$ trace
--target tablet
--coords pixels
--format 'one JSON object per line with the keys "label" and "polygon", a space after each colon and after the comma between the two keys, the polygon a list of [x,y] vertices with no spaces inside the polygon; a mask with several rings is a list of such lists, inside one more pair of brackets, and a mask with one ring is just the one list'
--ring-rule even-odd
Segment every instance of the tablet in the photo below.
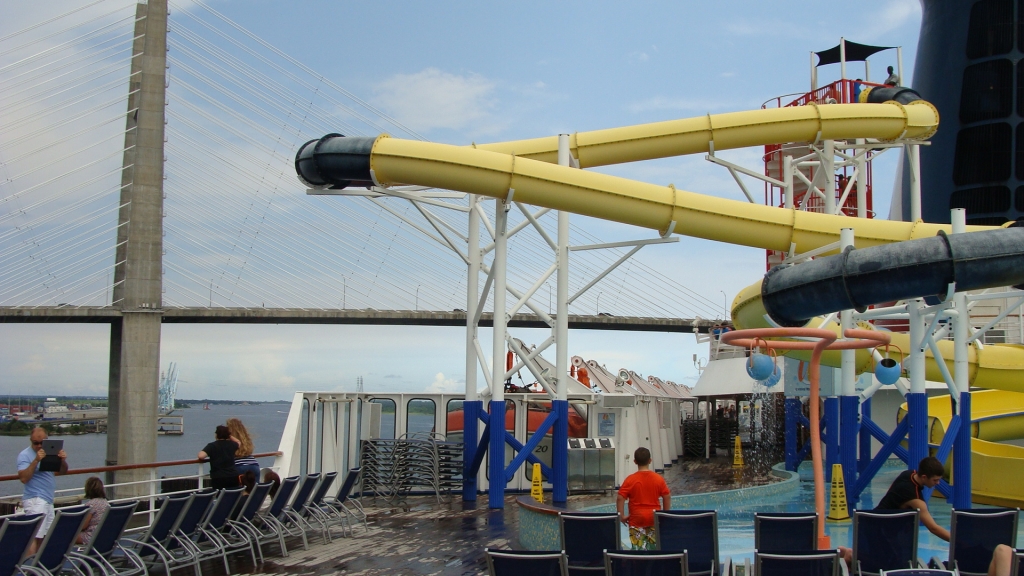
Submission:
{"label": "tablet", "polygon": [[42,448],[47,456],[57,456],[63,447],[63,440],[52,440],[48,439],[42,441]]}

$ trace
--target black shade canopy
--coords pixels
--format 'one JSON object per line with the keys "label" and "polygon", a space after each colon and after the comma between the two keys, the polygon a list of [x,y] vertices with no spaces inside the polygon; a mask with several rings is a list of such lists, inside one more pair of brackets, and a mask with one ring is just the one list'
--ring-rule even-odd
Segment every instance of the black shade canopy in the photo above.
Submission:
{"label": "black shade canopy", "polygon": [[[894,48],[895,47],[873,46],[856,43],[848,40],[845,43],[845,59],[847,62],[856,61],[864,61],[870,56],[878,52]],[[827,50],[815,53],[819,59],[817,67],[841,62],[841,55],[840,44]]]}

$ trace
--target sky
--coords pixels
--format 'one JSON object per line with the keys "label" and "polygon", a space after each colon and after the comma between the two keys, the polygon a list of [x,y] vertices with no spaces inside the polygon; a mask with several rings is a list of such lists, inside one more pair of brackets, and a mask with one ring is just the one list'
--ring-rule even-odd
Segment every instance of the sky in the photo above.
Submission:
{"label": "sky", "polygon": [[[757,108],[776,96],[801,92],[809,88],[809,52],[833,47],[841,36],[862,43],[902,47],[905,76],[911,80],[921,14],[918,0],[868,0],[857,3],[730,1],[708,2],[521,2],[500,4],[473,2],[275,2],[259,0],[209,0],[208,5],[431,141],[458,144],[517,139]],[[368,391],[462,391],[465,383],[464,328],[348,326],[250,326],[169,324],[162,328],[161,366],[179,364],[179,398],[287,400],[295,390],[353,390],[360,375]],[[103,395],[106,390],[109,329],[103,324],[0,325],[0,394],[34,393]],[[644,248],[641,260],[725,307],[740,289],[760,279],[765,261],[763,251],[683,237],[678,243]],[[623,367],[692,386],[698,375],[692,356],[707,357],[706,346],[683,334],[572,331],[569,354],[596,360],[613,370]],[[743,195],[727,172],[698,157],[676,158],[600,168],[605,173],[738,200]],[[20,3],[0,25],[1,37],[86,2]],[[874,163],[874,206],[887,215],[895,168],[895,156]],[[652,237],[649,231],[580,217],[576,222],[606,241]],[[743,149],[720,156],[759,170],[761,149]],[[886,65],[896,65],[894,50],[872,56],[872,80],[882,79]],[[532,344],[548,337],[542,330],[516,330],[512,334]],[[819,85],[839,76],[838,65],[819,71]],[[172,22],[176,12],[196,9],[185,2],[172,5]],[[849,77],[863,77],[863,65],[850,64]],[[481,330],[482,348],[490,351],[490,330]]]}

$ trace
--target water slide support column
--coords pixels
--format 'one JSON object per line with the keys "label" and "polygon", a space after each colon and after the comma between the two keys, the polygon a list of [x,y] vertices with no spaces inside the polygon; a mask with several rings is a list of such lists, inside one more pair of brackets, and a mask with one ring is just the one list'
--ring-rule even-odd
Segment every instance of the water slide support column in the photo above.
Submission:
{"label": "water slide support column", "polygon": [[840,43],[841,71],[841,79],[844,80],[846,79],[846,55],[845,38],[841,36]]}
{"label": "water slide support column", "polygon": [[906,396],[908,408],[909,427],[908,436],[909,469],[916,469],[919,461],[928,455],[927,412],[927,401],[925,389],[925,359],[924,346],[926,326],[923,301],[919,298],[908,302],[911,347],[908,371],[910,379],[910,391]]}
{"label": "water slide support column", "polygon": [[[841,463],[840,458],[841,419],[839,401],[835,383],[833,378],[833,389],[828,397],[824,401],[825,422],[827,423],[827,431],[825,451],[825,469],[826,481],[831,482],[832,466],[837,463]],[[835,153],[835,140],[825,140],[822,147],[821,162],[821,171],[824,181],[824,209],[827,214],[836,214],[835,169],[834,165]]]}
{"label": "water slide support column", "polygon": [[824,418],[827,434],[824,439],[825,441],[825,470],[826,482],[831,482],[832,465],[842,463],[840,457],[841,452],[839,442],[840,438],[841,422],[840,402],[838,397],[831,396],[824,399]]}
{"label": "water slide support column", "polygon": [[799,398],[793,397],[787,397],[784,402],[785,408],[785,468],[789,471],[796,471],[800,463],[798,459],[799,451],[797,443],[798,427],[799,429],[798,419],[802,412],[802,404]]}
{"label": "water slide support column", "polygon": [[507,270],[507,209],[510,205],[502,200],[495,200],[495,234],[494,255],[492,264],[493,278],[493,303],[494,309],[493,322],[491,399],[490,404],[489,469],[488,498],[490,509],[504,509],[505,429],[505,406],[504,393],[505,355],[507,324],[506,312]]}
{"label": "water slide support column", "polygon": [[907,149],[909,162],[910,180],[910,222],[917,222],[921,220],[921,179],[920,146],[917,144],[908,144]]}
{"label": "water slide support column", "polygon": [[476,209],[480,199],[475,195],[469,195],[467,256],[469,261],[467,279],[467,314],[465,363],[465,399],[463,403],[463,500],[475,502],[477,498],[477,475],[471,473],[472,464],[475,459],[479,433],[478,428],[479,415],[482,410],[482,403],[477,396],[477,379],[478,373],[476,351],[476,344],[478,336],[478,325],[475,321],[479,297],[479,276],[481,261],[481,255],[479,247],[479,214]]}
{"label": "water slide support column", "polygon": [[836,198],[834,158],[835,159],[835,140],[825,140],[823,144],[821,169],[825,179],[823,192],[825,196],[824,203],[826,213],[830,215],[836,214]]}
{"label": "water slide support column", "polygon": [[[968,343],[970,318],[967,303],[967,293],[958,291],[954,296],[954,304],[958,314],[954,321],[954,381],[959,392],[958,406],[961,425],[953,447],[953,461],[954,465],[952,506],[956,509],[970,509],[972,489],[971,412],[971,398],[969,387]],[[951,210],[952,233],[964,233],[966,224],[966,210],[961,208]]]}
{"label": "water slide support column", "polygon": [[908,85],[904,77],[902,54],[902,46],[896,48],[897,52],[897,73],[899,77],[900,81],[900,85],[904,86]]}
{"label": "water slide support column", "polygon": [[812,92],[817,89],[817,73],[815,61],[816,55],[812,50],[810,53],[810,91]]}
{"label": "water slide support column", "polygon": [[[860,442],[859,453],[858,474],[867,468],[871,461],[872,457],[872,437],[869,431],[866,427],[861,427],[859,440]],[[871,421],[871,397],[862,401],[860,406],[861,422]]]}
{"label": "water slide support column", "polygon": [[[552,475],[551,479],[553,502],[562,503],[567,501],[568,413],[569,408],[567,399],[568,381],[568,303],[569,257],[568,251],[569,239],[569,212],[559,210],[558,214],[556,299],[557,305],[557,313],[555,321],[556,367],[556,392],[551,409],[557,414],[552,433]],[[560,134],[558,142],[558,164],[562,166],[570,166],[569,134]]]}
{"label": "water slide support column", "polygon": [[794,206],[792,156],[786,155],[783,150],[783,181],[785,186],[784,191],[784,205],[787,210],[792,210]]}
{"label": "water slide support column", "polygon": [[[859,148],[854,151],[857,159],[856,164],[857,176],[856,183],[857,215],[858,218],[867,218],[867,157],[866,153],[860,154],[864,151]],[[862,145],[867,141],[864,139],[856,139],[857,145]]]}
{"label": "water slide support column", "polygon": [[[841,373],[840,424],[837,435],[845,486],[854,486],[857,478],[858,420],[859,397],[856,390],[856,350],[841,350]],[[854,245],[854,228],[842,228],[840,234],[840,249],[844,250]],[[847,309],[840,312],[841,328],[842,332],[855,327],[853,320],[853,310]],[[849,494],[848,506],[852,509],[856,506],[856,495]]]}

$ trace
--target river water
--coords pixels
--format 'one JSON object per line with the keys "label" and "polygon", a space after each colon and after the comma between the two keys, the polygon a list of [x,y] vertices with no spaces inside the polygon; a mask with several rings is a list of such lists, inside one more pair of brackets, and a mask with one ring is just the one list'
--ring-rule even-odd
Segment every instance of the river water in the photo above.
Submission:
{"label": "river water", "polygon": [[[241,419],[252,436],[256,453],[276,451],[286,420],[290,404],[233,405],[211,404],[206,411],[200,403],[189,409],[177,410],[174,415],[184,415],[184,434],[179,436],[157,436],[157,459],[163,461],[195,459],[198,451],[214,438],[215,427],[233,417]],[[87,434],[71,436],[53,436],[54,439],[63,439],[71,469],[103,466],[105,462],[107,434]],[[0,475],[15,474],[17,454],[30,444],[27,436],[0,436]],[[57,477],[58,489],[82,487],[87,477],[83,475]],[[197,464],[181,467],[162,468],[159,475],[167,476],[197,473]],[[22,485],[18,481],[0,482],[0,496],[22,493]],[[273,458],[262,458],[260,463],[265,466],[272,464]]]}

